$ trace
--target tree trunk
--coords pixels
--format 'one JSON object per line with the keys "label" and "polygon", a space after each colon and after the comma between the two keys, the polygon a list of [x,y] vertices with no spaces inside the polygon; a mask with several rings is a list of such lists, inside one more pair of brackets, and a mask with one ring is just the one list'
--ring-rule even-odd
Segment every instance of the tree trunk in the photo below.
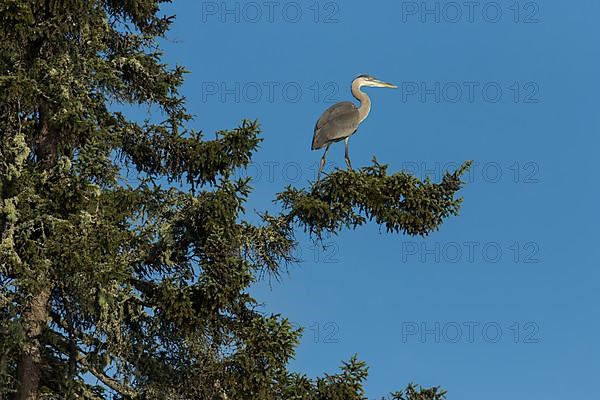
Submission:
{"label": "tree trunk", "polygon": [[[21,352],[17,367],[17,390],[13,400],[36,400],[38,396],[41,371],[42,345],[40,341],[40,336],[46,326],[49,315],[48,306],[52,287],[46,286],[38,292],[33,294],[25,306],[23,314],[23,325],[26,337],[26,342]],[[37,126],[39,143],[36,150],[39,162],[45,163],[50,167],[56,163],[57,143],[56,137],[50,132],[48,110],[46,104],[42,103],[38,107],[38,121]]]}
{"label": "tree trunk", "polygon": [[[17,390],[14,396],[14,400],[38,400],[43,345],[40,340],[40,336],[48,324],[49,312],[49,302],[52,290],[51,286],[47,285],[37,292],[33,292],[25,305],[25,309],[22,316],[25,333],[25,343],[21,351],[17,366]],[[57,137],[49,130],[49,110],[43,99],[38,105],[37,138],[38,142],[34,150],[37,156],[38,161],[47,164],[50,168],[55,164],[57,151]],[[31,47],[30,58],[32,66],[37,58],[51,56],[41,52],[46,42],[45,38],[41,37],[34,41]],[[49,3],[45,3],[45,9],[46,17],[49,17]],[[44,282],[43,278],[37,282]]]}
{"label": "tree trunk", "polygon": [[38,397],[39,384],[41,372],[40,368],[42,349],[39,337],[47,323],[48,313],[48,304],[51,292],[50,288],[45,288],[29,301],[27,308],[23,315],[26,338],[26,343],[22,350],[18,365],[17,376],[18,385],[14,400],[36,400]]}

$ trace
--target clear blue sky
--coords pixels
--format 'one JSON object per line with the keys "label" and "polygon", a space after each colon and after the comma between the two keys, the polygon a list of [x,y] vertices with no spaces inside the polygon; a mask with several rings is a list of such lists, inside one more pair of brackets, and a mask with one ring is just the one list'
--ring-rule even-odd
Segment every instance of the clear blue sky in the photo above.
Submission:
{"label": "clear blue sky", "polygon": [[[348,1],[247,3],[178,1],[164,9],[179,15],[166,44],[168,62],[186,65],[191,71],[183,90],[196,117],[192,124],[212,138],[214,131],[236,127],[243,118],[260,119],[265,139],[249,173],[255,180],[249,211],[274,207],[270,200],[288,184],[306,188],[322,153],[309,151],[315,122],[331,101],[353,100],[348,87],[355,76],[364,72],[398,85],[398,90],[367,88],[373,103],[372,113],[349,143],[354,167],[367,166],[373,156],[396,172],[404,168],[438,181],[441,169],[471,158],[477,163],[462,194],[465,199],[461,215],[450,220],[426,240],[386,233],[373,224],[329,239],[329,249],[315,251],[305,234],[299,231],[301,264],[293,267],[281,283],[262,283],[252,290],[268,312],[281,313],[307,329],[292,368],[314,376],[336,371],[341,361],[356,353],[371,366],[367,390],[369,398],[377,398],[412,381],[427,385],[440,385],[449,390],[449,399],[470,400],[591,398],[600,368],[598,305],[599,258],[597,226],[599,122],[598,105],[600,58],[600,4],[597,0],[518,2],[479,2],[470,6],[457,2],[422,1]],[[343,144],[331,148],[328,161],[343,167]]]}

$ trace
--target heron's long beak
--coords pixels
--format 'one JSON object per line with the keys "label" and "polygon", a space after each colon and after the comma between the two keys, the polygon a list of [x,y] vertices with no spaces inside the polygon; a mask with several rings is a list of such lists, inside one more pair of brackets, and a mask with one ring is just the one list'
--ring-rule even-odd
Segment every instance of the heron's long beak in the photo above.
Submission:
{"label": "heron's long beak", "polygon": [[379,87],[390,88],[397,88],[397,86],[393,85],[393,84],[377,80],[376,83],[377,83]]}

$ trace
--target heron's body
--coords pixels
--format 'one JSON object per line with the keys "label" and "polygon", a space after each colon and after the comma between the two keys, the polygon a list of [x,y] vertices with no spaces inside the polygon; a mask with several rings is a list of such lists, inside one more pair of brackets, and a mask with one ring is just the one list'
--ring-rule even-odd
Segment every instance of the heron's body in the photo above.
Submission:
{"label": "heron's body", "polygon": [[346,141],[346,162],[349,169],[352,169],[348,153],[348,138],[356,132],[360,124],[368,115],[371,109],[371,102],[369,96],[359,89],[364,86],[396,88],[392,85],[378,80],[367,75],[359,75],[352,83],[352,93],[355,98],[360,101],[360,108],[351,102],[343,102],[337,103],[332,106],[323,113],[315,125],[314,134],[311,149],[314,150],[327,146],[321,161],[321,164],[318,175],[318,179],[325,162],[325,158],[331,144],[337,142],[344,140]]}
{"label": "heron's body", "polygon": [[320,149],[329,143],[343,140],[352,135],[357,131],[360,121],[358,108],[351,102],[341,102],[335,104],[325,111],[321,117],[317,122],[314,133],[312,146],[312,150]]}

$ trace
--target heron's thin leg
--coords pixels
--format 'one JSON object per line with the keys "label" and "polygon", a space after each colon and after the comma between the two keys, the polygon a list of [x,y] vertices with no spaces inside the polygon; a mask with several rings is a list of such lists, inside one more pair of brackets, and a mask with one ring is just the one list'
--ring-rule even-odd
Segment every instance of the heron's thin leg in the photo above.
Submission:
{"label": "heron's thin leg", "polygon": [[350,161],[348,147],[349,149],[349,137],[345,139],[345,159],[349,170],[352,170],[352,167]]}
{"label": "heron's thin leg", "polygon": [[324,166],[326,158],[326,155],[328,151],[331,144],[332,143],[329,143],[326,148],[321,160],[320,166],[317,177],[317,181],[319,181],[320,177],[320,174]]}

